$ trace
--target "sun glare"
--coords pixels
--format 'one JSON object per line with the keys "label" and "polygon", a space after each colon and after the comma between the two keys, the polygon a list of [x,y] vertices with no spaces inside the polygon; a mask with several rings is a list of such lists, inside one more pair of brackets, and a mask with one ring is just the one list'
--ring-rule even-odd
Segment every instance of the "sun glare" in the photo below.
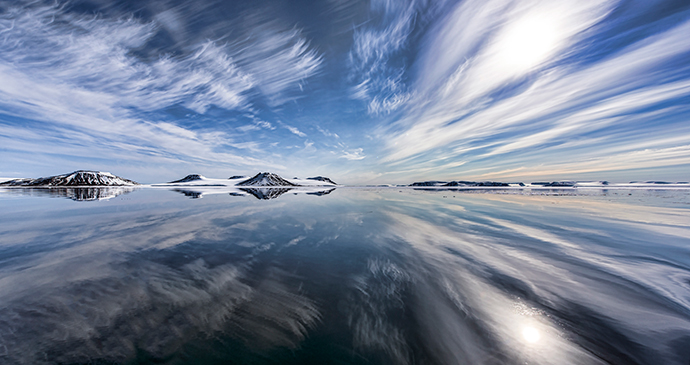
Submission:
{"label": "sun glare", "polygon": [[530,343],[535,343],[539,341],[541,337],[540,333],[536,328],[527,326],[523,329],[522,333],[524,340]]}
{"label": "sun glare", "polygon": [[557,50],[559,43],[559,28],[557,23],[546,14],[535,14],[526,16],[507,26],[504,31],[503,36],[499,42],[499,52],[503,61],[509,66],[522,70],[529,69],[539,65],[545,61]]}

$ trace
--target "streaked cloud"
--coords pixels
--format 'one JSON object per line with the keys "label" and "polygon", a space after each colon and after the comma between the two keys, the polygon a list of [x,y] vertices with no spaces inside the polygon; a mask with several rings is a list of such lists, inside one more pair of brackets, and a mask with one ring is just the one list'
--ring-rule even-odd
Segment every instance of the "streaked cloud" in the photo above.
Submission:
{"label": "streaked cloud", "polygon": [[627,0],[548,1],[536,0],[392,1],[388,0],[315,2],[295,11],[287,11],[284,3],[272,0],[258,3],[218,2],[100,2],[87,9],[80,3],[50,6],[30,1],[0,1],[0,143],[8,150],[0,169],[35,176],[44,174],[40,160],[55,166],[77,165],[84,160],[93,169],[116,160],[148,171],[204,166],[213,174],[231,169],[243,174],[260,169],[299,175],[331,175],[345,183],[401,183],[422,179],[531,179],[557,172],[569,180],[576,171],[606,180],[613,171],[637,171],[654,168],[660,174],[679,176],[689,138],[690,65],[685,61],[690,53],[690,6],[669,0],[634,2]]}
{"label": "streaked cloud", "polygon": [[352,70],[351,78],[357,83],[351,88],[351,97],[368,103],[368,112],[372,114],[385,114],[400,108],[409,98],[403,79],[406,69],[405,65],[393,61],[393,58],[406,48],[408,44],[408,38],[413,28],[418,5],[416,1],[377,1],[371,2],[371,12],[374,17],[382,19],[381,24],[373,25],[366,25],[355,31],[353,47],[349,55],[349,63]]}
{"label": "streaked cloud", "polygon": [[[597,148],[601,149],[621,134],[629,133],[635,114],[657,109],[662,112],[655,120],[668,116],[672,119],[679,110],[666,110],[664,104],[673,103],[690,94],[687,65],[680,66],[685,74],[680,77],[677,60],[690,50],[686,35],[690,32],[690,22],[686,21],[633,42],[593,61],[585,62],[589,44],[603,41],[596,32],[616,20],[611,11],[619,4],[608,1],[570,2],[511,1],[506,2],[465,1],[456,6],[455,10],[429,35],[419,61],[419,73],[414,84],[414,99],[408,103],[403,117],[387,127],[381,128],[379,134],[388,144],[386,162],[406,161],[421,169],[440,149],[447,157],[449,147],[459,152],[454,156],[477,162],[509,154],[512,161],[520,161],[519,154],[527,168],[531,164],[551,166],[554,159],[571,160],[577,157],[565,150],[557,156],[544,156],[541,162],[526,155],[537,149],[549,149],[581,139],[605,138]],[[667,133],[637,120],[639,130],[651,129],[654,133],[639,136],[638,142]],[[606,165],[613,169],[642,168],[631,160],[629,164],[611,163]],[[477,144],[485,144],[487,148],[472,151]],[[607,162],[608,156],[596,155],[596,159]]]}
{"label": "streaked cloud", "polygon": [[[319,67],[320,58],[296,29],[281,31],[266,28],[260,37],[239,45],[209,40],[193,46],[189,54],[175,55],[165,53],[150,61],[136,56],[136,50],[147,46],[161,26],[155,21],[145,22],[132,17],[114,19],[96,16],[83,16],[65,11],[65,7],[18,4],[8,6],[0,18],[0,97],[0,107],[5,114],[42,121],[55,133],[66,134],[74,128],[91,137],[80,141],[97,145],[98,149],[110,148],[118,153],[125,149],[130,156],[141,154],[143,158],[152,152],[173,159],[253,166],[279,166],[249,155],[232,153],[229,149],[246,149],[261,157],[259,143],[239,141],[228,130],[215,130],[209,126],[191,129],[171,120],[158,120],[150,113],[178,105],[200,114],[206,113],[211,107],[252,112],[253,101],[258,94],[276,105],[288,100],[287,93],[292,89],[298,90]],[[252,124],[261,128],[275,129],[269,122],[256,119]]]}

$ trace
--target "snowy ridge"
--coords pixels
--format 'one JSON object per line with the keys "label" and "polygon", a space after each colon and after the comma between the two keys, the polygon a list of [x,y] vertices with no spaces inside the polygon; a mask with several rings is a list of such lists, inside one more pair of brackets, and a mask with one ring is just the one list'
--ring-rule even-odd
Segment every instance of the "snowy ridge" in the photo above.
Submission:
{"label": "snowy ridge", "polygon": [[130,186],[139,185],[137,182],[119,177],[107,172],[80,170],[67,174],[31,179],[27,178],[21,179],[16,179],[0,183],[1,186],[29,186],[33,187],[74,186]]}

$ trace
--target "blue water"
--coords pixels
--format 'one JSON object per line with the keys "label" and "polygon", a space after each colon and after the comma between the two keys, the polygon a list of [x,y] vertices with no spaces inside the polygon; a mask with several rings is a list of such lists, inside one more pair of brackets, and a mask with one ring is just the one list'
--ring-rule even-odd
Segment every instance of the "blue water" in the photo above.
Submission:
{"label": "blue water", "polygon": [[561,191],[431,191],[407,189],[340,188],[327,194],[267,193],[205,195],[161,189],[115,190],[0,190],[0,364],[491,364],[688,364],[690,358],[690,194],[686,191],[619,190]]}

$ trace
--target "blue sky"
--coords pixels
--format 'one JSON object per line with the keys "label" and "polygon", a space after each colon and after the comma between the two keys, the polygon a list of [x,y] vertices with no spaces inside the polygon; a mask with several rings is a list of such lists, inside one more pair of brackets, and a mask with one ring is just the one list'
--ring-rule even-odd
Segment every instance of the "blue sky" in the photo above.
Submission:
{"label": "blue sky", "polygon": [[342,0],[178,1],[0,1],[0,177],[38,177],[85,169],[103,170],[146,183],[167,181],[193,172],[216,178],[271,170],[287,177],[328,176],[341,183],[403,183],[436,179],[518,181],[567,179],[648,180],[690,180],[690,2],[682,1],[393,0],[353,1]]}

